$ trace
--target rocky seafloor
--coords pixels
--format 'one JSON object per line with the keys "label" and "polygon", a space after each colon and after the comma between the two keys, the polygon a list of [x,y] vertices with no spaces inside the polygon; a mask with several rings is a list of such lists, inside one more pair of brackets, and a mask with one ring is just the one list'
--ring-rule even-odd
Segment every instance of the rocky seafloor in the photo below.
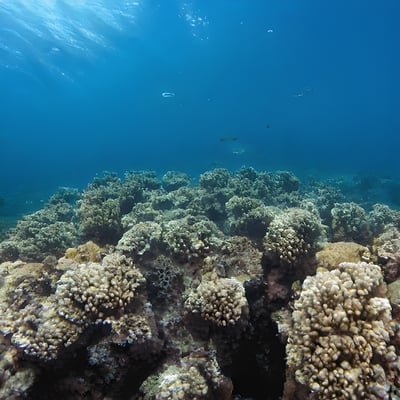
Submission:
{"label": "rocky seafloor", "polygon": [[[243,168],[236,173],[221,168],[203,173],[195,184],[186,173],[170,171],[160,178],[153,172],[131,172],[120,178],[111,172],[97,177],[82,191],[64,187],[53,195],[42,209],[22,218],[0,243],[0,399],[114,400],[211,399],[220,400],[399,399],[400,309],[400,211],[377,200],[383,182],[355,181],[350,184],[339,179],[325,181],[311,180],[304,185],[290,172],[259,172],[251,168]],[[395,200],[399,186],[393,183],[389,192]]]}

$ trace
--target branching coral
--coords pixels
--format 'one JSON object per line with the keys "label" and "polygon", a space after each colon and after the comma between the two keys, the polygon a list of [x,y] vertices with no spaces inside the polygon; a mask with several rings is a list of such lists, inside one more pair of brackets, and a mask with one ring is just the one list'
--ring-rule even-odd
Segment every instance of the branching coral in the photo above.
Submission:
{"label": "branching coral", "polygon": [[386,205],[382,204],[374,204],[371,210],[368,214],[368,219],[370,227],[374,235],[380,234],[384,231],[386,226],[391,225],[396,226],[400,228],[400,211],[393,210]]}
{"label": "branching coral", "polygon": [[264,247],[267,258],[276,263],[289,264],[296,264],[313,255],[318,248],[320,242],[323,238],[325,231],[320,219],[318,215],[307,210],[298,208],[290,208],[284,212],[277,215],[272,221],[264,238]]}
{"label": "branching coral", "polygon": [[120,236],[122,232],[121,221],[121,214],[122,216],[120,195],[122,190],[122,184],[119,178],[112,174],[106,174],[103,178],[99,178],[89,185],[79,203],[78,215],[81,233],[84,238],[102,244],[115,242]]}
{"label": "branching coral", "polygon": [[18,351],[14,348],[10,348],[8,341],[3,335],[0,335],[0,399],[9,400],[16,400],[28,398],[29,390],[34,383],[35,375],[36,370],[32,367],[19,368],[16,362]]}
{"label": "branching coral", "polygon": [[224,241],[221,251],[205,258],[202,269],[204,273],[213,273],[220,277],[234,277],[242,282],[249,279],[263,276],[262,261],[262,252],[258,250],[254,243],[248,238],[241,236],[234,236]]}
{"label": "branching coral", "polygon": [[151,336],[151,330],[143,316],[131,313],[132,307],[127,310],[136,294],[136,290],[144,281],[142,274],[122,255],[115,253],[105,256],[101,263],[78,264],[71,260],[71,266],[54,285],[54,281],[44,269],[43,264],[30,264],[18,263],[1,265],[8,268],[9,272],[5,274],[4,284],[0,291],[0,330],[5,335],[10,335],[11,342],[28,356],[43,360],[56,359],[64,349],[75,343],[87,327],[99,322],[110,325],[113,333],[121,343],[139,342]]}
{"label": "branching coral", "polygon": [[45,303],[41,304],[33,303],[22,309],[18,316],[14,315],[10,328],[12,335],[11,341],[14,345],[23,350],[24,354],[37,359],[45,360],[49,360],[57,358],[61,351],[76,341],[83,330],[83,327],[75,325],[61,317],[57,313],[56,308],[57,303],[52,295]]}
{"label": "branching coral", "polygon": [[245,296],[245,291],[243,286],[240,282],[233,278],[220,278],[213,281],[202,281],[198,287],[190,293],[186,301],[185,305],[188,310],[193,313],[199,313],[204,319],[212,322],[219,326],[235,325],[245,313],[247,306],[247,300]]}
{"label": "branching coral", "polygon": [[64,273],[58,282],[56,294],[58,303],[57,312],[64,318],[75,323],[87,323],[91,321],[103,320],[105,316],[115,313],[118,310],[123,310],[131,302],[134,297],[136,289],[144,282],[144,278],[138,269],[136,269],[130,261],[123,256],[116,253],[106,256],[103,260],[101,264],[97,263],[81,264],[74,269]]}
{"label": "branching coral", "polygon": [[[24,397],[31,385],[34,398],[60,397],[73,399],[130,397],[150,400],[173,399],[230,399],[241,396],[274,399],[282,395],[285,367],[284,347],[278,340],[271,317],[277,309],[287,311],[279,315],[282,342],[287,339],[288,382],[297,390],[296,395],[285,399],[332,400],[395,398],[389,386],[400,374],[394,365],[400,342],[397,317],[400,311],[399,280],[389,285],[394,321],[379,268],[375,265],[340,263],[376,260],[383,269],[386,281],[395,280],[400,275],[399,214],[385,206],[368,202],[368,213],[339,191],[338,186],[299,185],[298,179],[288,172],[266,173],[243,167],[236,173],[221,168],[204,173],[196,185],[191,186],[187,174],[170,171],[159,181],[154,172],[129,172],[122,178],[110,173],[95,179],[82,194],[68,189],[53,197],[43,210],[24,218],[0,247],[0,259],[34,259],[42,262],[11,261],[0,264],[0,339],[0,398]],[[326,233],[320,217],[331,229],[333,239],[347,241],[331,243],[316,255]],[[314,274],[318,264],[318,275],[306,279],[302,293],[299,284],[309,273]],[[356,238],[373,245],[372,250],[352,242]],[[97,240],[74,248],[83,239]],[[226,371],[232,379],[224,377],[221,371]]]}
{"label": "branching coral", "polygon": [[81,331],[80,327],[75,327],[71,323],[60,318],[56,311],[56,301],[53,293],[55,285],[55,278],[45,269],[43,264],[27,264],[22,262],[2,263],[0,269],[3,275],[3,284],[0,290],[0,329],[3,335],[9,335],[12,344],[22,350],[25,355],[45,360],[55,358],[60,350],[75,340]]}
{"label": "branching coral", "polygon": [[366,212],[364,209],[355,203],[336,203],[331,211],[332,219],[332,235],[333,241],[354,241],[358,243],[367,244],[371,238],[371,234]]}
{"label": "branching coral", "polygon": [[391,326],[391,309],[389,301],[383,295],[386,289],[379,266],[365,263],[347,263],[340,263],[338,268],[331,271],[319,270],[316,275],[305,279],[300,297],[295,301],[293,315],[293,324],[289,332],[287,348],[287,361],[289,369],[294,371],[296,380],[314,392],[319,400],[343,399],[388,399],[389,384],[386,378],[386,373],[390,364],[396,360],[395,348],[390,343],[390,338],[393,333]]}
{"label": "branching coral", "polygon": [[117,250],[130,254],[132,256],[141,256],[147,252],[155,251],[154,250],[158,244],[159,245],[160,240],[162,231],[161,227],[158,223],[149,221],[151,222],[141,222],[136,224],[124,234],[117,244]]}
{"label": "branching coral", "polygon": [[209,220],[204,218],[187,217],[181,219],[168,221],[163,227],[162,240],[168,247],[172,255],[178,258],[185,260],[205,256],[214,247],[221,243],[223,235],[215,224]]}
{"label": "branching coral", "polygon": [[231,380],[222,374],[217,362],[215,352],[209,352],[199,349],[198,351],[191,353],[180,359],[178,363],[174,365],[170,365],[160,373],[149,376],[140,388],[145,400],[183,400],[187,399],[202,400],[211,399],[228,400],[232,398],[232,392],[233,386]]}
{"label": "branching coral", "polygon": [[332,217],[331,211],[335,204],[344,201],[344,197],[340,190],[336,187],[328,183],[316,181],[309,182],[307,196],[315,205],[317,209],[324,224],[329,226],[331,225]]}
{"label": "branching coral", "polygon": [[147,319],[143,316],[131,313],[127,313],[120,317],[121,318],[110,317],[104,320],[104,323],[107,323],[111,325],[112,332],[112,336],[110,341],[115,344],[124,345],[135,343],[139,343],[144,342],[152,338],[152,330],[148,323]]}
{"label": "branching coral", "polygon": [[400,231],[394,227],[388,227],[385,231],[374,240],[373,248],[376,255],[378,259],[379,264],[383,266],[384,275],[387,282],[392,282],[396,280],[400,275]]}
{"label": "branching coral", "polygon": [[163,372],[159,379],[159,392],[155,397],[156,400],[161,400],[165,399],[170,400],[193,399],[197,399],[199,400],[207,398],[208,388],[207,382],[195,366],[181,367],[172,366]]}
{"label": "branching coral", "polygon": [[49,254],[59,256],[69,247],[73,246],[77,239],[77,228],[73,221],[75,214],[73,207],[68,203],[49,203],[45,208],[27,216],[19,221],[16,228],[7,240],[0,243],[0,261],[13,260],[18,258],[27,261],[42,261]]}
{"label": "branching coral", "polygon": [[158,217],[158,219],[162,217],[162,212],[159,210],[155,210],[150,202],[142,202],[144,203],[139,203],[134,206],[130,212],[122,217],[122,225],[124,230],[127,231],[135,225],[140,222],[148,222],[155,221]]}
{"label": "branching coral", "polygon": [[245,235],[249,237],[261,239],[266,233],[268,226],[272,220],[276,211],[271,207],[266,207],[261,200],[248,197],[233,196],[226,204],[226,208],[228,216],[228,222],[229,230],[230,234]]}
{"label": "branching coral", "polygon": [[174,171],[168,171],[162,178],[162,185],[165,190],[169,192],[172,191],[179,189],[181,187],[188,186],[190,182],[190,176],[187,174],[182,172]]}
{"label": "branching coral", "polygon": [[120,238],[122,234],[122,216],[130,212],[134,204],[145,199],[147,190],[157,189],[159,186],[155,173],[149,172],[137,173],[133,172],[125,175],[123,182],[115,174],[105,173],[103,177],[97,178],[86,189],[79,203],[78,215],[80,223],[80,228],[82,236],[86,239],[90,239],[100,244],[113,243],[117,242]]}
{"label": "branching coral", "polygon": [[223,189],[227,187],[228,183],[231,178],[231,175],[229,171],[221,168],[206,172],[200,176],[199,182],[199,186],[210,191],[218,189]]}

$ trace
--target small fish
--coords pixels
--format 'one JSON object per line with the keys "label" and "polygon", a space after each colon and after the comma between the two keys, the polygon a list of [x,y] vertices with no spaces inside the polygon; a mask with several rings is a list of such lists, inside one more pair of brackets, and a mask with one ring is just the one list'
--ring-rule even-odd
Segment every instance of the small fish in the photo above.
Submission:
{"label": "small fish", "polygon": [[236,141],[239,139],[235,136],[230,136],[232,137],[220,137],[219,140],[220,142],[231,141]]}
{"label": "small fish", "polygon": [[245,149],[241,147],[236,148],[232,149],[232,154],[237,155],[241,155],[245,153]]}
{"label": "small fish", "polygon": [[291,96],[294,97],[303,97],[308,94],[312,92],[312,89],[310,88],[306,88],[306,89],[300,92],[295,93]]}
{"label": "small fish", "polygon": [[175,93],[173,92],[163,92],[161,93],[162,97],[166,98],[170,98],[175,97]]}

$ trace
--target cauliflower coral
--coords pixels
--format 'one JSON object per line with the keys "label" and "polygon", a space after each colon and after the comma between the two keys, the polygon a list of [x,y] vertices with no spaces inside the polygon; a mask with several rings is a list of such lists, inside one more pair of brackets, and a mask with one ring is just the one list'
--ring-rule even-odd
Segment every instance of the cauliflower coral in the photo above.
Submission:
{"label": "cauliflower coral", "polygon": [[380,267],[373,264],[344,262],[338,268],[331,271],[319,270],[316,275],[305,279],[300,297],[294,302],[293,321],[289,334],[287,349],[287,359],[289,370],[293,371],[297,382],[306,386],[321,400],[343,399],[389,399],[390,386],[386,374],[390,366],[396,359],[395,347],[390,344],[390,339],[393,334],[391,326],[391,306],[385,295],[385,286]]}

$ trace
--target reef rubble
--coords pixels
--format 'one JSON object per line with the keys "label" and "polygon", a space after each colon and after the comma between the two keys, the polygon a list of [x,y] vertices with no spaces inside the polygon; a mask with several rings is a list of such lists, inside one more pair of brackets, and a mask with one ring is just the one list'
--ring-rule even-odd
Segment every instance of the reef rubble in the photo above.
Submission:
{"label": "reef rubble", "polygon": [[202,174],[195,183],[187,173],[170,170],[160,178],[153,171],[131,172],[121,178],[111,172],[97,177],[82,191],[64,188],[52,196],[42,209],[23,217],[0,243],[0,399],[121,400],[205,399],[218,400],[261,399],[265,400],[400,399],[400,302],[398,292],[400,281],[400,212],[382,203],[357,203],[357,196],[338,182],[313,181],[303,184],[290,172],[260,172],[248,167],[233,172],[220,168]]}

